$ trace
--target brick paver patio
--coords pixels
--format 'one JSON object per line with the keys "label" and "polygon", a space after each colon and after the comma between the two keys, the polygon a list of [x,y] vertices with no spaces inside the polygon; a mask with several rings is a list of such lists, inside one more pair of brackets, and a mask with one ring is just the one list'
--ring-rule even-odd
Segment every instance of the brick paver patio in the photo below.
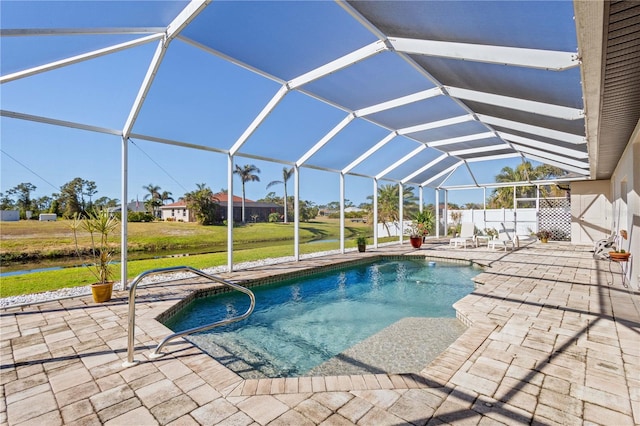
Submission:
{"label": "brick paver patio", "polygon": [[455,249],[435,242],[415,251],[407,245],[385,247],[362,254],[353,252],[236,272],[223,278],[242,281],[384,254],[407,254],[474,261],[486,267],[476,279],[478,289],[455,304],[459,319],[470,327],[456,342],[418,374],[394,375],[377,374],[349,376],[244,380],[181,338],[167,345],[165,357],[149,361],[150,350],[171,331],[154,319],[196,289],[211,286],[193,279],[138,287],[136,322],[136,367],[123,368],[127,345],[127,294],[119,291],[110,303],[96,305],[87,296],[1,310],[1,391],[0,423],[12,425],[144,425],[167,424],[279,425],[518,424],[577,424],[640,425],[640,292],[623,287],[619,265],[593,260],[588,247],[553,242],[548,244],[533,243],[511,253],[480,248]]}

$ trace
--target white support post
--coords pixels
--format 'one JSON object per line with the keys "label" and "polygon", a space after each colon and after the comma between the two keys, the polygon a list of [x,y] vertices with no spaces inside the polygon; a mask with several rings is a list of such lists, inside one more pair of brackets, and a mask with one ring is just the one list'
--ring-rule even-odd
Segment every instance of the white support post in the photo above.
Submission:
{"label": "white support post", "polygon": [[[300,261],[299,238],[299,223],[300,225],[299,216],[299,167],[294,165],[294,256],[296,261]],[[286,199],[285,204],[286,206]]]}
{"label": "white support post", "polygon": [[444,207],[443,211],[444,221],[444,234],[445,238],[448,234],[448,222],[449,224],[448,217],[449,217],[448,212],[448,190],[444,189]]}
{"label": "white support post", "polygon": [[127,289],[128,235],[128,162],[128,139],[124,137],[122,138],[121,159],[121,242],[121,288],[123,291]]}
{"label": "white support post", "polygon": [[436,188],[434,191],[435,191],[435,206],[436,226],[436,237],[439,238],[440,236],[440,218],[439,193],[439,189]]}
{"label": "white support post", "polygon": [[345,233],[345,175],[342,173],[340,173],[340,251],[343,255],[345,252],[345,239],[344,241]]}
{"label": "white support post", "polygon": [[418,188],[419,194],[419,212],[423,213],[423,187],[421,184]]}
{"label": "white support post", "polygon": [[483,187],[483,224],[484,228],[482,229],[487,229],[486,212],[486,187]]}
{"label": "white support post", "polygon": [[403,242],[404,220],[404,212],[403,187],[402,183],[398,183],[399,197],[398,204],[399,202],[399,243],[402,244]]}
{"label": "white support post", "polygon": [[535,231],[536,233],[540,231],[538,224],[539,224],[540,208],[540,184],[536,185],[536,229]]}
{"label": "white support post", "polygon": [[233,223],[234,225],[233,180],[234,160],[233,155],[229,154],[228,157],[228,173],[227,177],[228,181],[228,187],[227,226],[227,272],[233,272]]}
{"label": "white support post", "polygon": [[374,248],[378,248],[378,181],[375,177],[373,180],[373,221],[374,243]]}

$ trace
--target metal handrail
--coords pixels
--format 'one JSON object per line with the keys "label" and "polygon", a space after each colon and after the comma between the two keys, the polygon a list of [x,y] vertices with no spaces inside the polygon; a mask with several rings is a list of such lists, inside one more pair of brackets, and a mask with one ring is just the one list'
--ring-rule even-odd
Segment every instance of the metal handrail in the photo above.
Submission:
{"label": "metal handrail", "polygon": [[137,276],[132,282],[129,288],[128,315],[128,338],[127,361],[123,364],[124,368],[138,364],[134,359],[135,319],[135,294],[137,286],[144,278],[148,276],[180,271],[186,271],[232,288],[246,294],[250,297],[251,302],[249,307],[245,313],[241,315],[169,335],[164,339],[161,342],[151,354],[151,358],[157,358],[163,356],[160,350],[171,340],[201,331],[207,330],[224,325],[242,320],[249,316],[253,311],[255,307],[255,296],[250,290],[244,287],[205,273],[197,269],[187,266],[178,266],[174,267],[160,268],[146,271]]}

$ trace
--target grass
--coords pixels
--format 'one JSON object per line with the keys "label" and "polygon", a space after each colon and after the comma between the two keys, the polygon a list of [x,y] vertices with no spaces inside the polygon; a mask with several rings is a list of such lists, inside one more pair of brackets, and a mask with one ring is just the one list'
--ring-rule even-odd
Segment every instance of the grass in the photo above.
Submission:
{"label": "grass", "polygon": [[[204,227],[193,224],[181,223],[158,222],[156,223],[131,223],[128,227],[130,244],[137,244],[142,247],[179,246],[191,248],[199,244],[218,244],[226,248],[226,227]],[[234,249],[234,263],[289,256],[293,256],[293,224],[251,224],[242,227],[234,228],[234,247],[239,246],[245,247]],[[55,290],[62,288],[88,285],[96,281],[88,269],[83,267],[77,267],[20,275],[3,277],[0,287],[0,297],[6,297]],[[2,224],[2,253],[5,253],[5,242],[10,241],[14,250],[18,247],[37,253],[40,240],[51,242],[41,248],[48,250],[53,246],[57,250],[67,250],[69,244],[73,245],[73,240],[63,221],[55,222],[21,222],[12,227],[5,227],[6,222]],[[146,270],[174,266],[187,265],[200,269],[227,264],[227,250],[221,252],[187,256],[129,261],[127,270],[128,280]],[[339,239],[339,224],[337,220],[324,220],[300,224],[301,242],[305,236],[307,241],[315,239]],[[339,248],[339,242],[321,242],[310,244],[300,244],[301,254],[335,249]],[[349,224],[345,231],[347,238],[353,238],[361,233],[370,234],[370,228],[365,224]],[[345,242],[345,247],[355,247],[355,238]],[[120,269],[117,265],[114,269],[116,280],[120,281]],[[269,244],[269,241],[277,242],[291,240],[291,244]],[[261,247],[250,247],[259,241]]]}

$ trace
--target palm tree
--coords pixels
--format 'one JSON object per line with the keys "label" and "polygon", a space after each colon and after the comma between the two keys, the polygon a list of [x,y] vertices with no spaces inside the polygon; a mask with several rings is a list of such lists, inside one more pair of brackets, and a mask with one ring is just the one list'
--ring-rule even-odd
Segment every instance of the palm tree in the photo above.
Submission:
{"label": "palm tree", "polygon": [[[245,183],[251,181],[260,181],[259,177],[256,173],[260,173],[260,169],[253,165],[245,165],[241,167],[236,165],[233,173],[239,175],[241,179],[242,185],[242,222],[245,223]],[[233,194],[231,194],[231,200],[228,202],[233,202]]]}
{"label": "palm tree", "polygon": [[[543,164],[534,168],[530,162],[526,162],[519,164],[515,169],[505,166],[495,178],[497,182],[505,183],[512,182],[524,182],[530,180],[543,180],[562,175],[563,171],[559,168]],[[513,187],[502,187],[494,189],[488,202],[488,207],[493,208],[514,208],[513,203]],[[516,188],[516,193],[518,198],[535,198],[535,190],[533,186],[521,186]],[[540,188],[542,197],[550,196],[551,191],[548,187],[542,186]]]}
{"label": "palm tree", "polygon": [[158,206],[162,204],[160,197],[160,190],[161,190],[160,186],[151,183],[142,187],[149,192],[144,196],[144,200],[149,200],[145,204],[148,210],[152,213],[154,217],[157,217],[156,211]]}
{"label": "palm tree", "polygon": [[284,223],[287,223],[287,203],[288,199],[287,194],[287,182],[291,177],[293,175],[294,169],[293,167],[289,168],[283,167],[282,174],[283,172],[283,180],[275,180],[271,182],[267,185],[266,189],[268,189],[272,186],[278,184],[284,184]]}
{"label": "palm tree", "polygon": [[173,202],[175,201],[173,197],[172,196],[171,197],[172,193],[168,191],[163,191],[159,196],[159,198],[163,205],[165,204],[165,202],[169,200]]}
{"label": "palm tree", "polygon": [[[399,194],[398,185],[394,184],[382,185],[378,188],[378,221],[381,222],[387,231],[388,236],[390,236],[389,223],[399,222]],[[413,216],[417,210],[416,198],[414,194],[414,187],[403,187],[403,198],[405,207],[403,211],[405,218]],[[368,196],[367,199],[372,199],[372,196]]]}

